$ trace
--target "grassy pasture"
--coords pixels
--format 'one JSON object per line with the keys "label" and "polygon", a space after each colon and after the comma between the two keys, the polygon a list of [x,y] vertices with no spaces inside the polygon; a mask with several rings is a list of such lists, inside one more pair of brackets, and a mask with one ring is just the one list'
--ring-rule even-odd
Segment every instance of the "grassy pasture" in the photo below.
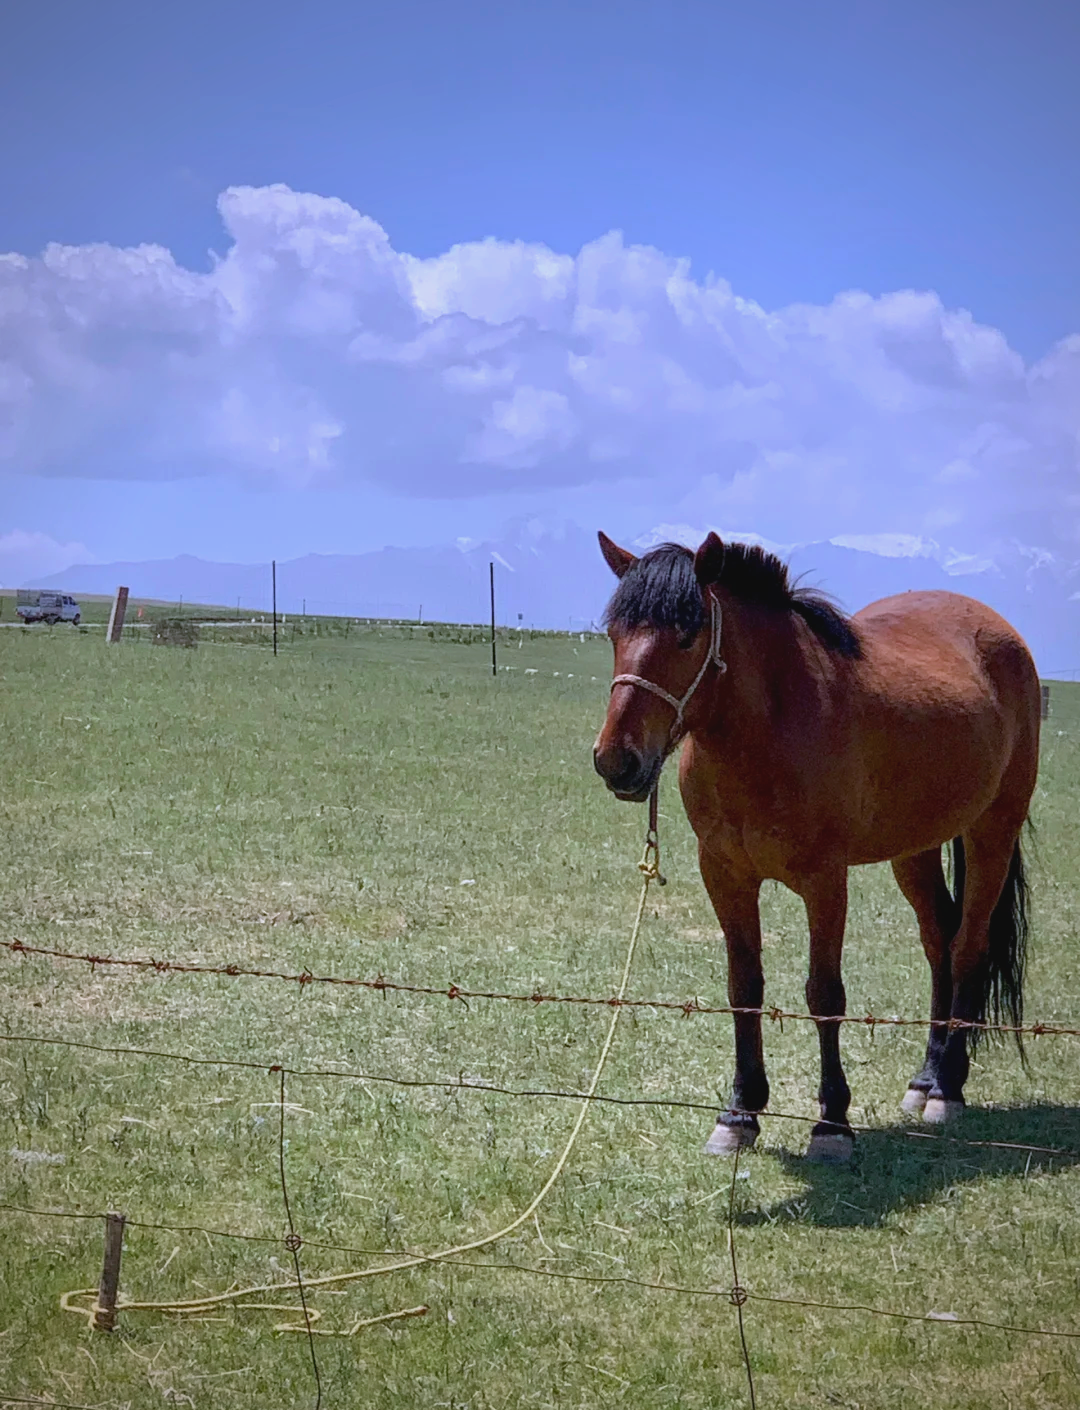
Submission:
{"label": "grassy pasture", "polygon": [[[0,827],[4,937],[64,949],[511,990],[609,994],[616,986],[636,900],[643,811],[616,803],[590,772],[589,747],[604,707],[609,651],[598,640],[526,639],[494,682],[483,642],[394,631],[285,637],[279,658],[236,637],[191,651],[103,646],[100,631],[0,631]],[[597,1105],[539,1216],[470,1266],[433,1265],[316,1295],[325,1329],[426,1302],[427,1316],[317,1342],[325,1406],[728,1407],[747,1403],[733,1308],[718,1299],[547,1276],[506,1267],[727,1290],[729,1163],[702,1157],[708,1112]],[[855,1121],[869,1126],[849,1171],[805,1166],[805,1124],[769,1119],[760,1149],[740,1161],[735,1218],[741,1277],[752,1293],[1080,1330],[1080,1159],[911,1139],[897,1105],[925,1041],[919,1029],[848,1030],[844,1039]],[[5,1041],[0,1043],[0,1202],[40,1209],[123,1209],[133,1219],[267,1236],[271,1244],[132,1227],[126,1235],[122,1288],[133,1299],[177,1299],[285,1277],[275,1075]],[[0,1032],[373,1074],[579,1090],[590,1078],[610,1012],[429,998],[258,980],[130,973],[0,953]],[[440,1249],[506,1225],[543,1184],[576,1116],[573,1102],[290,1076],[285,1155],[294,1219],[305,1238],[361,1250]],[[58,1309],[60,1293],[97,1282],[101,1223],[0,1211],[0,1394],[106,1407],[289,1407],[315,1404],[306,1338],[271,1330],[281,1314],[225,1308],[214,1321],[128,1313],[111,1339]],[[1044,1408],[1080,1401],[1080,1343],[754,1301],[744,1308],[759,1407]],[[1038,797],[1030,1017],[1080,1026],[1076,817],[1080,816],[1080,687],[1055,686]],[[672,778],[660,800],[668,888],[653,892],[630,993],[723,1004],[726,966]],[[1080,1039],[1034,1041],[1029,1074],[1004,1046],[980,1055],[961,1135],[1080,1150]],[[730,1022],[637,1009],[622,1013],[602,1092],[713,1103],[731,1077]],[[851,1010],[924,1016],[929,982],[911,918],[884,867],[854,873],[845,974]],[[765,892],[767,1002],[802,1010],[807,938],[798,902],[772,887]],[[775,1110],[812,1116],[817,1042],[807,1024],[766,1030]],[[369,1266],[376,1257],[303,1248],[305,1277]]]}

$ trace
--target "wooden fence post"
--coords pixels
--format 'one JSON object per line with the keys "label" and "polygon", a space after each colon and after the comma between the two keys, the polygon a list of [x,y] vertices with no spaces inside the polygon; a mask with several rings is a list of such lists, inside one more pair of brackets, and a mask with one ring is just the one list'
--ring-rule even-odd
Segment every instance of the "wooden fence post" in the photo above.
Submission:
{"label": "wooden fence post", "polygon": [[98,1331],[111,1331],[115,1328],[123,1234],[127,1216],[114,1212],[108,1212],[105,1216],[105,1244],[103,1266],[97,1301],[94,1309],[93,1326]]}
{"label": "wooden fence post", "polygon": [[106,637],[106,641],[110,643],[120,642],[126,614],[129,591],[127,586],[119,586],[116,591],[109,618]]}
{"label": "wooden fence post", "polygon": [[1050,686],[1044,683],[1041,687],[1041,719],[1046,720],[1050,718]]}

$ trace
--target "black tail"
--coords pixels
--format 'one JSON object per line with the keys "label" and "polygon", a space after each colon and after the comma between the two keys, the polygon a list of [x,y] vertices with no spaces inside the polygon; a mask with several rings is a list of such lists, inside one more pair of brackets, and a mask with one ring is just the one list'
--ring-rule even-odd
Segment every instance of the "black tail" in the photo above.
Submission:
{"label": "black tail", "polygon": [[[1029,927],[1029,888],[1025,873],[1021,843],[1017,838],[1004,887],[990,919],[984,990],[977,1022],[1003,1024],[1019,1028],[1023,1023],[1023,995]],[[953,843],[953,889],[958,921],[963,902],[966,868],[963,839],[957,836]],[[986,1031],[971,1029],[968,1048],[974,1052]],[[1027,1061],[1022,1036],[1018,1031],[1015,1035],[1022,1060]]]}

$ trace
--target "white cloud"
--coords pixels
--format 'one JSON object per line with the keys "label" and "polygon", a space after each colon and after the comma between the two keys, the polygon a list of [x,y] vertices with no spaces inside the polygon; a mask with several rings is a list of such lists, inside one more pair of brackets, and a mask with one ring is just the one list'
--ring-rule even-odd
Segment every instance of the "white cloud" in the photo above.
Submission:
{"label": "white cloud", "polygon": [[633,482],[637,502],[656,505],[655,517],[760,522],[790,540],[888,533],[946,540],[961,554],[1014,538],[1080,557],[1080,335],[1028,368],[1000,334],[924,292],[844,293],[827,305],[765,311],[717,279],[694,280],[687,263],[607,234],[571,257],[535,244],[484,239],[424,260],[394,250],[381,227],[343,202],[275,187],[229,189],[218,203],[232,246],[208,274],[185,270],[162,248],[49,247],[40,258],[0,258],[0,453],[0,462],[25,473],[147,479],[229,473],[292,486],[369,480],[402,493],[442,497],[607,483]]}
{"label": "white cloud", "polygon": [[520,318],[532,319],[541,329],[565,329],[576,268],[573,257],[556,254],[543,245],[503,242],[490,238],[481,241],[458,245],[437,259],[423,260],[404,255],[404,265],[416,306],[424,317],[431,320],[457,313],[494,325],[505,324]]}
{"label": "white cloud", "polygon": [[93,563],[97,561],[82,542],[61,543],[45,533],[15,530],[0,536],[0,584],[9,587],[32,585],[32,580],[45,578],[62,571],[75,564]]}
{"label": "white cloud", "polygon": [[502,464],[509,468],[538,465],[544,458],[564,450],[572,441],[577,430],[577,424],[566,396],[558,392],[524,384],[516,387],[509,398],[495,402],[480,432],[465,445],[464,457],[467,462]]}

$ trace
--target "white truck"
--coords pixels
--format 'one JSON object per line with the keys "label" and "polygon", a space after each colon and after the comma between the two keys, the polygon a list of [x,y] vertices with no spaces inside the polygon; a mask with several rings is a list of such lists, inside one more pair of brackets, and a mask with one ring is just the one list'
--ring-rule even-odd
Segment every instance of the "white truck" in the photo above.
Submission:
{"label": "white truck", "polygon": [[50,625],[60,622],[68,622],[77,627],[81,621],[80,607],[76,600],[70,596],[53,590],[32,590],[20,589],[18,593],[17,614],[24,624],[44,621]]}

